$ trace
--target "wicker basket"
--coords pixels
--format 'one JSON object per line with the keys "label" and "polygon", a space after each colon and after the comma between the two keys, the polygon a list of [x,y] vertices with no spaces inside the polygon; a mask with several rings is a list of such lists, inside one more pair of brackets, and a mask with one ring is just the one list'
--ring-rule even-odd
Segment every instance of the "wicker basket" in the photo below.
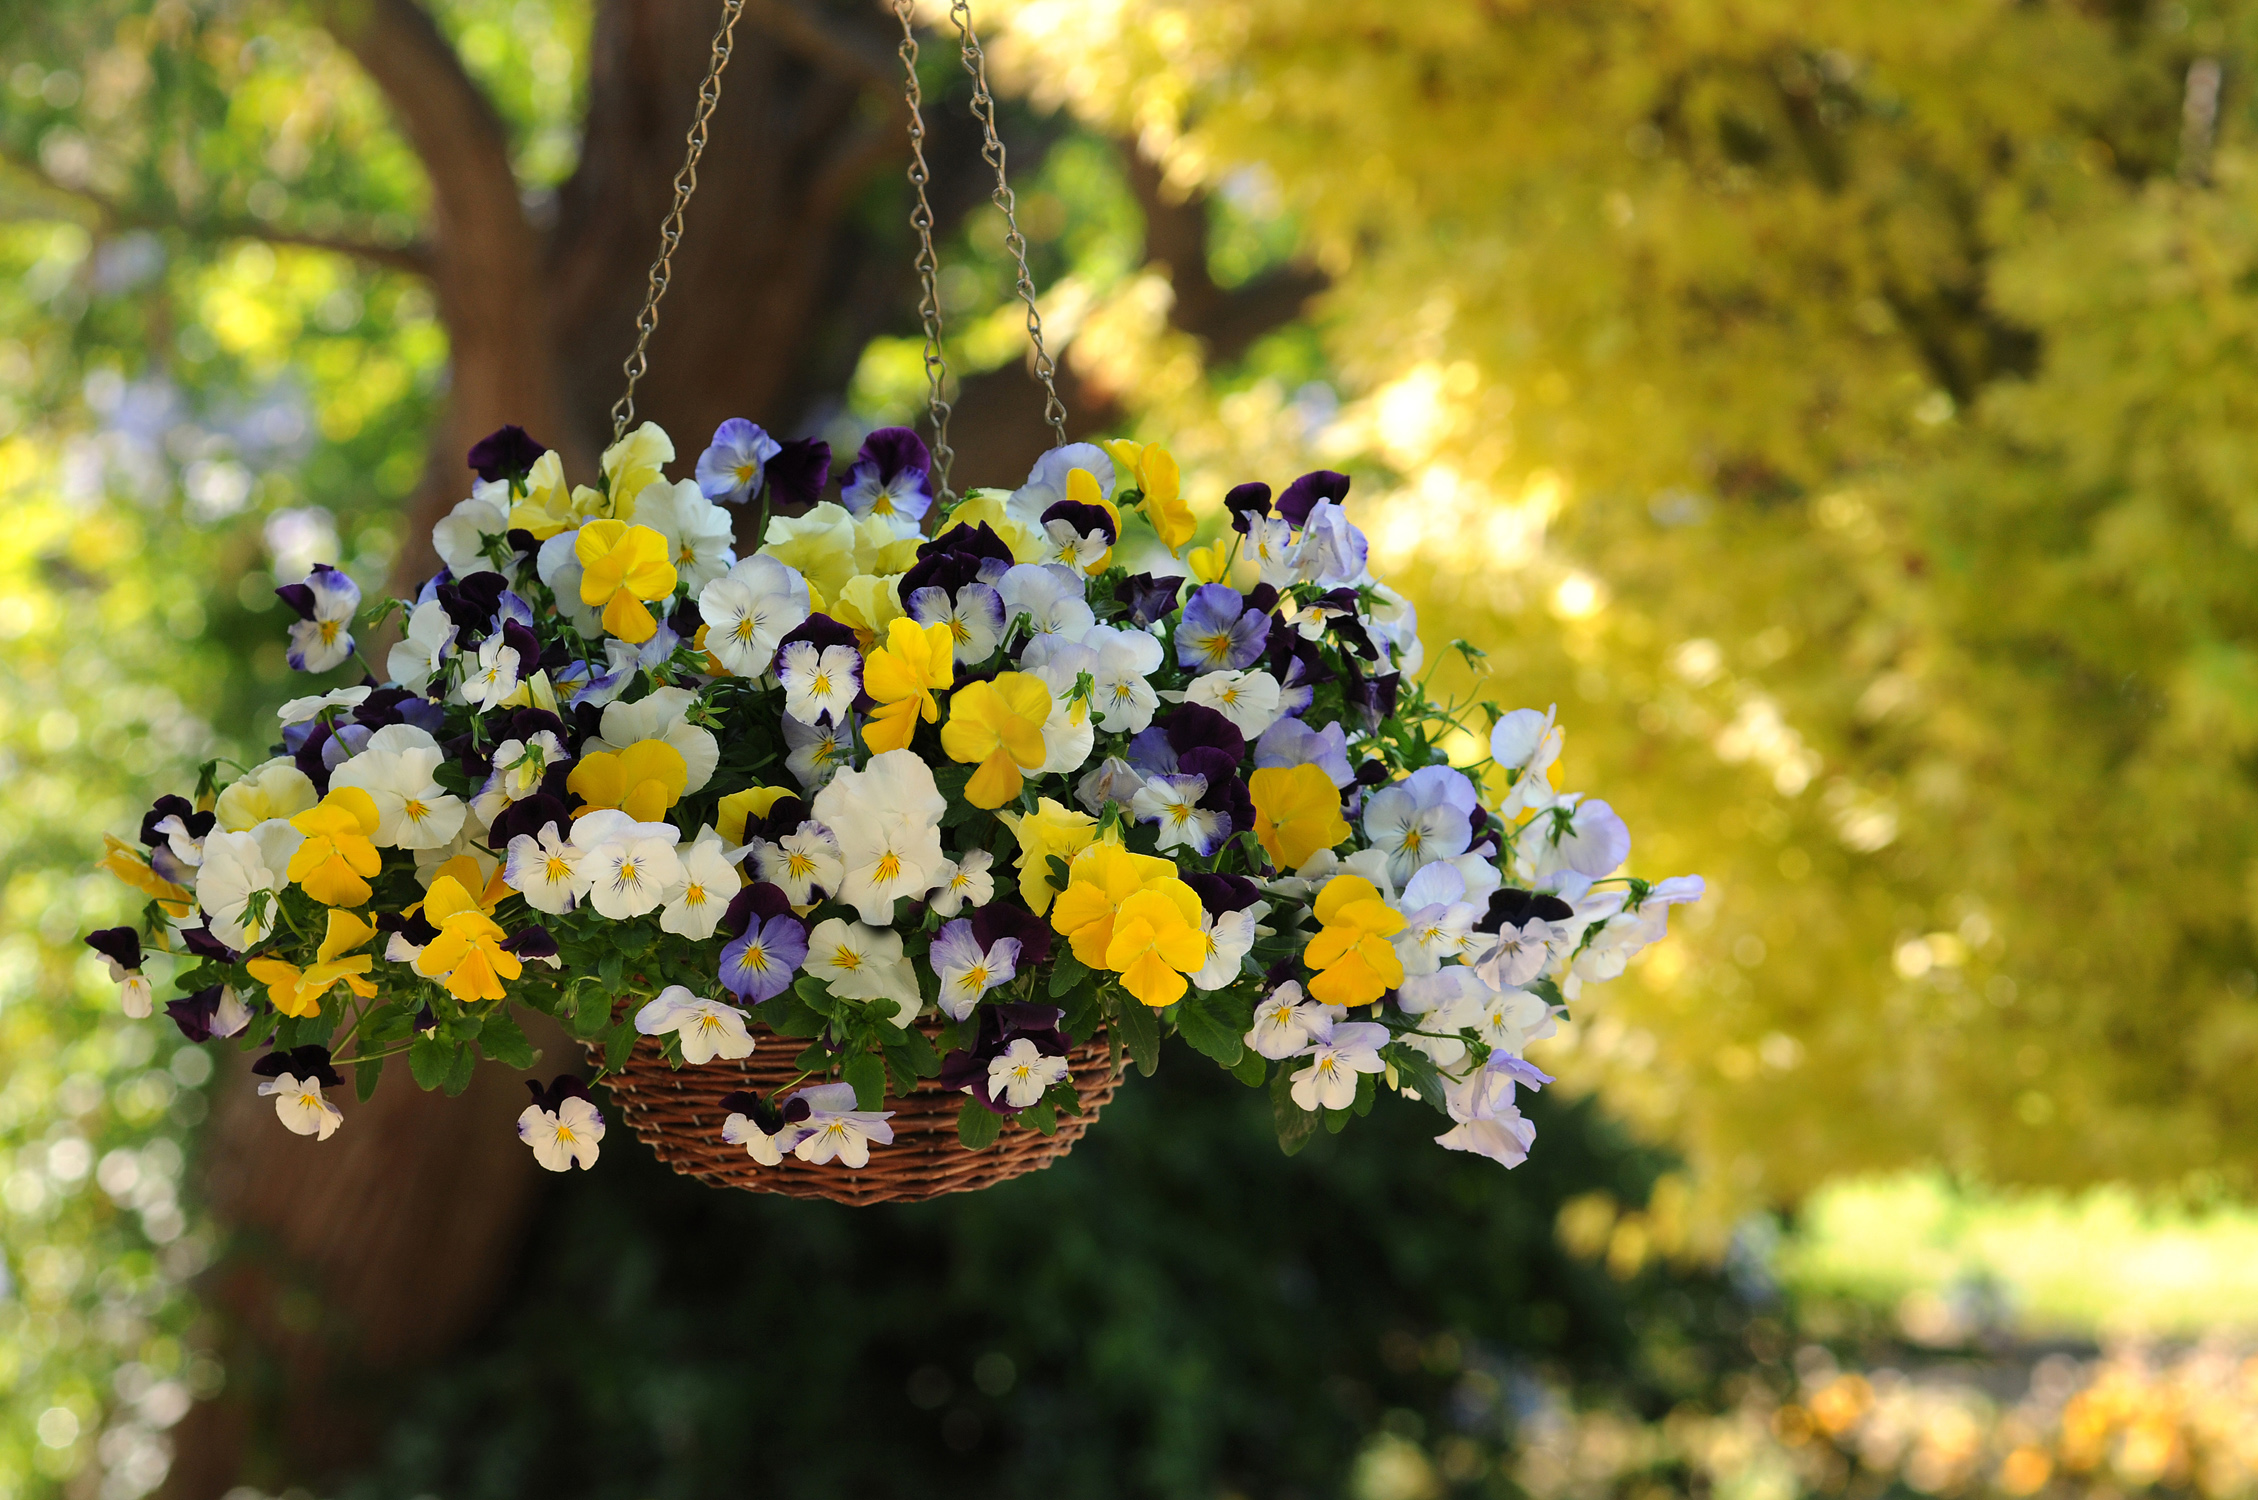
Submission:
{"label": "wicker basket", "polygon": [[721,1138],[723,1096],[747,1087],[768,1095],[797,1076],[793,1061],[806,1044],[755,1025],[757,1048],[750,1058],[675,1069],[652,1038],[640,1040],[624,1069],[606,1080],[620,1114],[663,1163],[712,1184],[857,1205],[921,1200],[985,1187],[1047,1167],[1068,1153],[1118,1086],[1102,1034],[1069,1054],[1071,1077],[1080,1098],[1082,1115],[1060,1117],[1056,1133],[1046,1138],[1031,1129],[1008,1127],[994,1144],[979,1152],[967,1151],[958,1140],[957,1116],[966,1098],[923,1079],[907,1098],[889,1098],[894,1143],[872,1148],[867,1166],[854,1170],[836,1162],[815,1166],[788,1155],[777,1167],[764,1167]]}

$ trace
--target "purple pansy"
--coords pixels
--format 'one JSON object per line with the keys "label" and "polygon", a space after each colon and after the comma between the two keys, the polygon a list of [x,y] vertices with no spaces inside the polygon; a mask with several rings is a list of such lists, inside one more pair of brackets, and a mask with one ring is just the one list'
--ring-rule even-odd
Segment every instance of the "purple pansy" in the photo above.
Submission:
{"label": "purple pansy", "polygon": [[467,462],[481,480],[490,482],[523,479],[536,460],[549,450],[517,425],[505,425],[472,445],[467,455]]}
{"label": "purple pansy", "polygon": [[1130,622],[1141,629],[1165,617],[1175,609],[1177,598],[1185,579],[1174,575],[1137,574],[1126,577],[1116,587],[1116,601],[1127,608]]}
{"label": "purple pansy", "polygon": [[973,1048],[953,1050],[944,1061],[937,1082],[942,1089],[967,1092],[992,1112],[1009,1117],[1019,1110],[991,1096],[988,1078],[988,1064],[1005,1053],[1012,1041],[1025,1037],[1045,1056],[1066,1057],[1072,1045],[1059,1027],[1064,1013],[1059,1007],[1030,1003],[1008,1003],[981,1007],[978,1037]]}
{"label": "purple pansy", "polygon": [[1336,787],[1348,787],[1355,778],[1347,759],[1345,730],[1337,721],[1317,730],[1295,718],[1282,718],[1259,738],[1254,747],[1254,763],[1257,768],[1314,764],[1323,770]]}
{"label": "purple pansy", "polygon": [[1321,500],[1329,500],[1337,504],[1344,500],[1351,486],[1350,477],[1337,471],[1317,470],[1303,475],[1292,482],[1278,498],[1274,512],[1298,530],[1304,526],[1313,510]]}
{"label": "purple pansy", "polygon": [[771,504],[795,504],[810,506],[816,502],[829,479],[831,460],[830,444],[822,439],[803,438],[784,441],[765,465],[765,476]]}
{"label": "purple pansy", "polygon": [[929,480],[931,456],[923,440],[909,427],[892,427],[875,430],[865,440],[842,488],[842,504],[858,518],[876,515],[890,519],[906,534],[913,533],[934,500]]}
{"label": "purple pansy", "polygon": [[1233,529],[1243,535],[1248,533],[1254,521],[1268,517],[1271,510],[1271,491],[1269,485],[1259,482],[1248,482],[1234,487],[1225,496],[1225,506],[1232,519]]}
{"label": "purple pansy", "polygon": [[1179,664],[1200,674],[1223,669],[1239,670],[1248,668],[1261,656],[1269,637],[1270,617],[1247,607],[1245,597],[1223,584],[1208,584],[1195,589],[1186,601],[1175,638]]}
{"label": "purple pansy", "polygon": [[740,889],[717,928],[729,936],[720,956],[719,975],[722,985],[740,1000],[758,1004],[784,991],[807,954],[807,927],[792,911],[785,892],[771,883],[758,882]]}
{"label": "purple pansy", "polygon": [[702,495],[710,502],[739,506],[754,497],[761,489],[766,466],[781,450],[783,446],[757,425],[740,417],[725,420],[716,430],[711,444],[698,458],[694,473]]}
{"label": "purple pansy", "polygon": [[297,670],[316,673],[329,671],[342,664],[353,652],[354,642],[348,628],[361,600],[360,589],[347,574],[327,564],[316,564],[304,582],[278,587],[274,593],[301,617],[290,626],[289,666]]}

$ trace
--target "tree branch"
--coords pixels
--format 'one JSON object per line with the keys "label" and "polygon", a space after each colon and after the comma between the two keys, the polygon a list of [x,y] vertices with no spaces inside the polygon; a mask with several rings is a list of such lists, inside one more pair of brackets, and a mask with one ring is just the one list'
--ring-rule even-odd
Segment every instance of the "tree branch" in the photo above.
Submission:
{"label": "tree branch", "polygon": [[1270,270],[1233,289],[1214,282],[1205,253],[1208,222],[1205,197],[1196,196],[1173,202],[1164,191],[1161,169],[1143,157],[1132,143],[1122,143],[1128,178],[1146,218],[1146,260],[1168,266],[1175,297],[1169,320],[1178,328],[1203,340],[1211,363],[1228,364],[1264,335],[1298,316],[1308,301],[1329,284],[1323,272],[1298,263]]}
{"label": "tree branch", "polygon": [[883,92],[899,89],[888,58],[856,39],[833,29],[788,0],[748,0],[745,13],[794,51],[837,72]]}
{"label": "tree branch", "polygon": [[93,190],[61,181],[39,164],[0,147],[0,160],[37,183],[43,190],[90,209],[106,232],[173,230],[202,241],[250,239],[276,244],[323,250],[421,276],[432,273],[432,248],[420,242],[392,243],[290,229],[250,218],[187,214],[178,210],[124,205]]}

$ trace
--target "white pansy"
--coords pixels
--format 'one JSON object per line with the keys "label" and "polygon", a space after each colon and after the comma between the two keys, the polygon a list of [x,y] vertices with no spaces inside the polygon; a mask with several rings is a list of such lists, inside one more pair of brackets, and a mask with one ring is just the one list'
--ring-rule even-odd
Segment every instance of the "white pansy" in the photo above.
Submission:
{"label": "white pansy", "polygon": [[518,1132],[531,1148],[539,1165],[552,1172],[564,1172],[575,1166],[586,1169],[595,1165],[606,1126],[601,1114],[587,1098],[567,1096],[554,1111],[530,1104],[518,1117]]}
{"label": "white pansy", "polygon": [[[278,900],[289,861],[304,837],[284,819],[271,819],[243,832],[214,832],[206,838],[195,887],[197,902],[208,918],[209,930],[225,945],[240,952],[254,948],[272,933],[278,920]],[[269,892],[260,915],[252,914],[253,892]]]}
{"label": "white pansy", "polygon": [[1492,992],[1479,1000],[1471,1025],[1477,1035],[1491,1047],[1517,1054],[1531,1042],[1550,1036],[1557,1028],[1549,1006],[1541,997],[1518,988]]}
{"label": "white pansy", "polygon": [[1306,1055],[1309,1064],[1293,1075],[1289,1092],[1295,1104],[1306,1111],[1349,1108],[1356,1100],[1359,1074],[1379,1074],[1386,1069],[1378,1050],[1390,1040],[1387,1026],[1371,1022],[1334,1022],[1323,1034],[1313,1037]]}
{"label": "white pansy", "polygon": [[976,848],[966,852],[954,861],[944,861],[936,875],[936,883],[927,899],[933,911],[943,917],[953,917],[967,906],[978,908],[986,905],[994,896],[994,881],[991,871],[994,856],[985,849]]}
{"label": "white pansy", "polygon": [[320,1079],[311,1077],[302,1080],[290,1073],[286,1072],[259,1084],[259,1096],[274,1098],[277,1115],[286,1128],[299,1135],[311,1135],[325,1141],[342,1125],[343,1115],[323,1094]]}
{"label": "white pansy", "polygon": [[569,763],[571,757],[554,732],[543,730],[526,739],[512,738],[503,741],[494,751],[488,778],[472,801],[474,815],[488,824],[511,805],[538,793],[549,770]]}
{"label": "white pansy", "polygon": [[679,581],[695,594],[728,572],[735,562],[731,513],[707,500],[694,478],[667,483],[663,481],[645,487],[634,503],[634,523],[656,529],[667,541]]}
{"label": "white pansy", "polygon": [[821,922],[809,933],[804,972],[826,982],[834,995],[847,999],[896,1002],[894,1023],[907,1029],[924,1005],[915,973],[904,956],[901,935],[889,928],[877,928],[838,917]]}
{"label": "white pansy", "polygon": [[809,724],[787,714],[782,719],[781,726],[787,750],[786,767],[805,790],[812,792],[828,783],[841,768],[851,763],[854,745],[854,731],[851,719],[832,724]]}
{"label": "white pansy", "polygon": [[1149,727],[1159,699],[1148,678],[1161,667],[1164,653],[1160,642],[1147,632],[1100,625],[1086,632],[1081,643],[1094,649],[1096,657],[1091,705],[1100,728],[1109,733],[1135,734]]}
{"label": "white pansy", "polygon": [[593,640],[605,637],[599,610],[581,601],[582,568],[576,552],[578,529],[558,533],[543,542],[536,556],[536,573],[552,591],[558,612],[585,638]]}
{"label": "white pansy", "polygon": [[784,647],[778,664],[779,678],[786,694],[785,713],[810,725],[822,721],[841,723],[847,719],[861,684],[862,657],[850,646],[838,645],[818,648],[812,641],[795,641]]}
{"label": "white pansy", "polygon": [[580,889],[577,873],[584,852],[560,834],[557,824],[552,820],[536,835],[521,834],[513,837],[508,846],[503,880],[535,910],[551,915],[561,915],[573,909]]}
{"label": "white pansy", "polygon": [[482,710],[490,711],[498,707],[517,690],[521,667],[519,650],[508,644],[502,632],[496,630],[480,645],[474,664],[467,670],[459,689],[463,701]]}
{"label": "white pansy", "polygon": [[1184,701],[1210,707],[1232,722],[1248,740],[1256,739],[1279,719],[1281,690],[1277,679],[1267,672],[1257,669],[1243,671],[1224,669],[1198,676],[1183,692]]}
{"label": "white pansy", "polygon": [[1067,497],[1068,476],[1075,468],[1087,471],[1095,481],[1102,496],[1111,497],[1117,477],[1110,457],[1096,444],[1076,441],[1047,451],[1036,460],[1025,483],[1010,494],[1005,504],[1005,515],[1040,536],[1043,530],[1041,514]]}
{"label": "white pansy", "polygon": [[453,841],[462,829],[467,810],[465,803],[436,782],[434,772],[445,757],[429,732],[408,724],[391,724],[375,730],[364,749],[340,766],[331,776],[332,787],[356,787],[368,793],[377,808],[379,823],[373,838],[376,844],[413,850],[441,848]]}
{"label": "white pansy", "polygon": [[488,539],[503,536],[509,531],[510,489],[505,481],[481,481],[474,483],[472,496],[456,504],[447,516],[438,521],[432,531],[433,546],[455,578],[461,579],[476,573],[498,571],[486,552]]}
{"label": "white pansy", "polygon": [[890,924],[896,899],[922,896],[937,882],[945,858],[939,840],[939,823],[948,803],[936,788],[931,770],[914,752],[904,749],[873,756],[865,768],[841,770],[814,798],[811,811],[832,833],[840,849],[843,873],[836,897],[873,925]]}
{"label": "white pansy", "polygon": [[1028,616],[1028,628],[1035,634],[1054,634],[1070,641],[1079,641],[1096,621],[1086,601],[1082,577],[1072,570],[1052,564],[1016,564],[1004,573],[996,586],[1003,601],[1007,628],[1020,615]]}
{"label": "white pansy", "polygon": [[754,862],[761,879],[782,889],[793,906],[805,906],[838,889],[843,872],[838,845],[827,829],[812,821],[803,823],[799,830],[774,842],[757,839],[752,846]]}
{"label": "white pansy", "polygon": [[394,684],[418,693],[425,693],[432,682],[443,670],[447,658],[453,651],[458,629],[442,605],[433,600],[416,606],[410,614],[404,638],[392,646],[387,658],[387,670]]}
{"label": "white pansy", "polygon": [[808,1101],[810,1113],[793,1127],[795,1157],[812,1164],[823,1164],[835,1160],[852,1169],[867,1165],[870,1145],[892,1143],[891,1112],[864,1111],[857,1108],[854,1087],[842,1082],[803,1090],[792,1097]]}
{"label": "white pansy", "polygon": [[581,752],[615,751],[642,740],[659,739],[677,751],[683,758],[686,776],[684,795],[694,795],[709,783],[719,759],[719,743],[708,729],[688,723],[687,716],[697,697],[689,689],[663,686],[635,703],[612,702],[604,709],[600,723],[600,735],[585,741]]}
{"label": "white pansy", "polygon": [[682,892],[665,906],[661,919],[662,930],[699,941],[710,938],[741,884],[737,869],[721,839],[708,828],[681,857],[686,877]]}
{"label": "white pansy", "polygon": [[1300,1055],[1316,1037],[1330,1030],[1332,1024],[1346,1015],[1346,1008],[1307,1001],[1300,983],[1291,981],[1283,983],[1256,1007],[1253,1026],[1243,1039],[1245,1045],[1262,1056],[1276,1060]]}
{"label": "white pansy", "polygon": [[284,728],[311,720],[329,709],[350,709],[356,707],[369,697],[372,690],[364,684],[286,700],[277,711],[277,720]]}
{"label": "white pansy", "polygon": [[585,814],[574,827],[573,844],[582,851],[574,876],[576,894],[594,904],[599,912],[615,921],[644,914],[678,897],[687,878],[676,848],[681,832],[668,823],[640,823],[617,810],[601,810]]}
{"label": "white pansy", "polygon": [[1202,937],[1208,957],[1202,968],[1189,976],[1192,984],[1203,991],[1217,990],[1236,982],[1241,975],[1244,961],[1255,940],[1258,916],[1265,908],[1262,903],[1218,916],[1204,913]]}
{"label": "white pansy", "polygon": [[686,987],[673,984],[637,1011],[634,1025],[642,1035],[657,1036],[673,1033],[678,1037],[682,1059],[686,1064],[701,1065],[716,1059],[737,1060],[752,1055],[755,1045],[747,1029],[744,1013],[729,1005],[696,996]]}
{"label": "white pansy", "polygon": [[990,1061],[987,1078],[991,1098],[1013,1109],[1025,1109],[1038,1102],[1047,1090],[1068,1077],[1069,1065],[1065,1058],[1042,1053],[1033,1041],[1025,1037],[1013,1038],[1003,1054]]}
{"label": "white pansy", "polygon": [[769,671],[782,637],[806,621],[812,604],[807,582],[795,569],[762,552],[733,565],[724,576],[704,585],[698,596],[700,617],[706,625],[705,649],[734,675],[757,677]]}
{"label": "white pansy", "polygon": [[1481,909],[1460,899],[1465,893],[1464,879],[1450,863],[1440,861],[1421,867],[1406,884],[1397,904],[1406,916],[1406,926],[1392,941],[1406,974],[1431,974],[1446,960],[1464,956],[1473,944],[1473,926],[1481,915]]}
{"label": "white pansy", "polygon": [[1514,781],[1498,810],[1509,826],[1523,811],[1540,811],[1552,805],[1553,795],[1547,776],[1560,755],[1564,733],[1557,725],[1557,704],[1540,714],[1531,709],[1517,709],[1502,715],[1493,727],[1490,742],[1491,758]]}

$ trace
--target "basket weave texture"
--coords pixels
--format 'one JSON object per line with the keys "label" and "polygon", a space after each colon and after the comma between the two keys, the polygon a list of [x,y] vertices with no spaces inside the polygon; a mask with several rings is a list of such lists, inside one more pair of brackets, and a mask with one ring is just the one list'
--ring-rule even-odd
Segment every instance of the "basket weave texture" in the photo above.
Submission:
{"label": "basket weave texture", "polygon": [[1053,1136],[1009,1125],[996,1142],[980,1152],[967,1151],[958,1139],[957,1118],[966,1097],[923,1078],[907,1098],[888,1097],[894,1142],[872,1146],[867,1166],[855,1170],[837,1162],[813,1165],[788,1154],[778,1167],[761,1166],[719,1134],[727,1114],[718,1101],[734,1090],[751,1088],[766,1096],[798,1075],[793,1062],[806,1042],[779,1036],[755,1024],[756,1049],[749,1058],[675,1069],[654,1039],[641,1039],[623,1070],[606,1080],[620,1114],[661,1161],[682,1173],[716,1185],[859,1205],[915,1201],[987,1187],[1047,1167],[1068,1153],[1118,1087],[1103,1033],[1069,1053],[1070,1074],[1083,1110],[1079,1116],[1061,1115]]}

